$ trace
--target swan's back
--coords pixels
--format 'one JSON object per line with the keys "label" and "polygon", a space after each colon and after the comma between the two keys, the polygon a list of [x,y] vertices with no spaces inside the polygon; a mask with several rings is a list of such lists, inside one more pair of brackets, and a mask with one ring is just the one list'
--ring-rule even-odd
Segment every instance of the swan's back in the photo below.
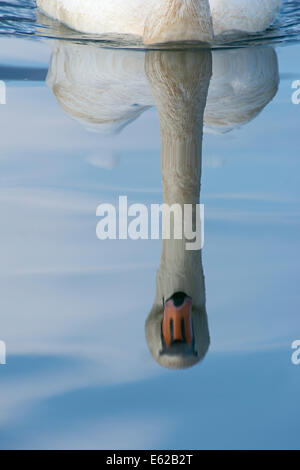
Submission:
{"label": "swan's back", "polygon": [[236,31],[240,31],[249,33],[253,33],[263,31],[268,28],[269,25],[273,23],[279,12],[281,0],[210,0],[211,13],[213,18],[214,34],[219,35],[227,32]]}
{"label": "swan's back", "polygon": [[102,34],[112,33],[121,34],[127,34],[141,36],[143,35],[145,20],[153,7],[153,3],[160,0],[37,0],[37,5],[45,13],[51,17],[56,19],[74,29],[85,33]]}
{"label": "swan's back", "polygon": [[[165,4],[166,0],[37,0],[37,4],[43,12],[74,29],[85,33],[100,34],[114,34],[143,36],[145,23],[147,18],[154,8],[159,12],[159,4]],[[209,0],[215,35],[219,35],[227,32],[236,31],[251,33],[265,30],[275,19],[279,11],[281,0]]]}

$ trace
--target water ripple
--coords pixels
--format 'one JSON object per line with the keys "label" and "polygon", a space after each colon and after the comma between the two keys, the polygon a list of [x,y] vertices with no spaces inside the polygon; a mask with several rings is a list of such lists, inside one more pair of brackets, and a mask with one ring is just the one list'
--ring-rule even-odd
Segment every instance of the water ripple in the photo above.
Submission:
{"label": "water ripple", "polygon": [[[104,36],[83,34],[72,30],[42,15],[36,8],[35,0],[12,0],[8,1],[0,1],[0,35],[9,35],[25,37],[32,36],[39,38],[52,38],[79,41],[96,41],[104,46],[117,47],[143,48],[143,44],[134,38],[117,36]],[[296,42],[300,40],[300,4],[299,0],[285,0],[279,17],[273,26],[263,33],[248,35],[244,37],[236,37],[228,35],[222,44],[215,44],[213,48],[244,47],[248,47],[252,45],[272,44]]]}

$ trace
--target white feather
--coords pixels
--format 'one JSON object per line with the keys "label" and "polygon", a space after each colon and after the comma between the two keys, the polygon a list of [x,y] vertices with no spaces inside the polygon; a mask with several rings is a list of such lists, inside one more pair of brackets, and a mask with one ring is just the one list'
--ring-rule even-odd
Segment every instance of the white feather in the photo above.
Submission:
{"label": "white feather", "polygon": [[[175,10],[173,27],[179,16],[184,17],[184,25],[175,30],[178,36],[174,39],[180,40],[182,35],[185,40],[186,32],[194,29],[195,19],[193,15],[195,11],[203,12],[206,24],[205,30],[209,26],[206,18],[210,8],[211,16],[213,23],[213,34],[217,36],[226,32],[237,31],[252,33],[264,30],[274,21],[279,11],[281,0],[37,0],[38,7],[45,13],[74,29],[85,33],[98,34],[125,34],[143,37],[145,25],[150,17],[154,30],[159,24],[159,30],[164,22],[170,20],[165,15],[165,11]],[[199,18],[200,25],[204,23],[203,18]],[[175,2],[179,7],[173,8]],[[190,39],[194,39],[193,33]],[[208,37],[205,32],[204,37]]]}

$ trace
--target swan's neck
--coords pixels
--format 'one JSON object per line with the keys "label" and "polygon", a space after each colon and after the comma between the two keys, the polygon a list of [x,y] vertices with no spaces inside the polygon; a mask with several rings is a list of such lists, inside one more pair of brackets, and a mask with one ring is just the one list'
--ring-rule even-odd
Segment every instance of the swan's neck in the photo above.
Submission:
{"label": "swan's neck", "polygon": [[[152,52],[147,53],[146,62],[146,73],[156,105],[159,117],[161,134],[161,155],[163,198],[163,202],[171,207],[173,204],[180,205],[183,214],[186,204],[190,204],[196,211],[196,206],[199,202],[201,170],[203,117],[211,74],[211,56],[209,51],[187,52]],[[187,239],[175,239],[163,240],[162,249],[161,263],[157,278],[157,293],[156,302],[160,303],[162,298],[167,299],[176,292],[184,292],[192,298],[195,305],[203,305],[205,301],[204,279],[202,270],[201,251],[186,250]]]}
{"label": "swan's neck", "polygon": [[195,41],[210,42],[213,37],[213,29],[210,9],[209,0],[158,0],[156,5],[146,20],[143,39],[145,44],[149,44],[185,41]]}

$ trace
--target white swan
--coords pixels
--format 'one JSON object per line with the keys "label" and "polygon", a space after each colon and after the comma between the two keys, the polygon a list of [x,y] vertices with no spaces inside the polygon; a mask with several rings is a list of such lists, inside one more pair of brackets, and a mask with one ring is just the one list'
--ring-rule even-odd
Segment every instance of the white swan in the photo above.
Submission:
{"label": "white swan", "polygon": [[[47,82],[63,109],[72,117],[94,130],[116,131],[134,119],[150,106],[155,104],[158,112],[161,132],[161,154],[163,201],[170,206],[179,204],[183,211],[185,204],[195,204],[199,203],[202,154],[202,141],[203,127],[210,131],[228,131],[253,119],[273,98],[277,90],[279,77],[276,52],[271,47],[213,51],[208,49],[177,51],[138,51],[102,48],[94,44],[76,44],[71,41],[57,41],[52,41],[53,50]],[[210,343],[205,295],[205,286],[201,251],[186,251],[186,239],[163,240],[160,266],[157,274],[156,293],[153,306],[146,322],[146,337],[152,356],[162,366],[174,369],[190,367],[205,357]]]}
{"label": "white swan", "polygon": [[144,44],[151,44],[174,41],[194,41],[211,42],[216,37],[228,32],[234,32],[253,33],[265,30],[275,19],[279,11],[281,0],[37,0],[38,7],[46,14],[60,21],[73,29],[86,33],[97,34],[109,34],[130,35],[142,37]]}
{"label": "white swan", "polygon": [[[196,51],[151,51],[146,55],[145,71],[156,105],[159,117],[161,136],[161,161],[163,201],[170,208],[178,207],[183,215],[187,203],[193,207],[193,219],[196,220],[196,206],[199,202],[202,159],[203,120],[212,70],[212,55],[210,50]],[[186,237],[177,238],[174,234],[181,224],[183,230],[185,223],[182,219],[177,222],[175,214],[170,220],[171,234],[170,239],[163,239],[160,265],[156,279],[156,293],[154,303],[145,325],[147,342],[152,355],[159,364],[170,369],[187,368],[197,363],[205,357],[210,343],[206,305],[205,285],[201,249],[186,250]]]}
{"label": "white swan", "polygon": [[[77,44],[72,41],[62,41],[54,40],[52,44],[52,54],[47,83],[61,106],[67,114],[78,121],[87,128],[100,133],[112,134],[119,131],[155,104],[145,72],[145,63],[148,52],[117,49],[106,49],[93,44]],[[204,116],[204,132],[223,133],[241,127],[257,116],[276,94],[279,81],[278,65],[276,52],[270,47],[261,47],[212,51],[212,74]]]}

